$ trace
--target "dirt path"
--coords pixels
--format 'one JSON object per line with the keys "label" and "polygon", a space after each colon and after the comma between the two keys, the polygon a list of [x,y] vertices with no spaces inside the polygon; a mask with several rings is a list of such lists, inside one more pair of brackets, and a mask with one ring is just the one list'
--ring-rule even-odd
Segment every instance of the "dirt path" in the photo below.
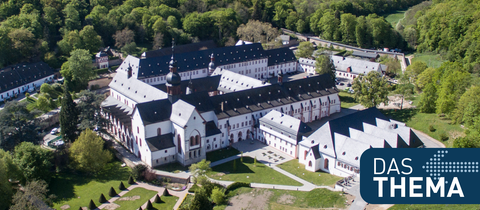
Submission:
{"label": "dirt path", "polygon": [[226,210],[239,210],[243,209],[256,210],[262,210],[268,208],[269,201],[270,197],[273,193],[267,190],[254,189],[254,190],[249,193],[239,195],[235,196],[230,199],[229,204],[225,209]]}

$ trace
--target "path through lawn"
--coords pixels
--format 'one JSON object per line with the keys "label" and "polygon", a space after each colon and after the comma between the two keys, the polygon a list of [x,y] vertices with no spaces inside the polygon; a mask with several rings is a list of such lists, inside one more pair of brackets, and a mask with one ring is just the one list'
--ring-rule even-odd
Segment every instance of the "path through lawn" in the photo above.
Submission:
{"label": "path through lawn", "polygon": [[[139,187],[133,189],[114,202],[114,203],[119,205],[120,207],[115,210],[132,210],[137,209],[144,204],[150,199],[155,196],[158,192],[150,190],[149,190]],[[163,195],[162,198],[164,198]]]}

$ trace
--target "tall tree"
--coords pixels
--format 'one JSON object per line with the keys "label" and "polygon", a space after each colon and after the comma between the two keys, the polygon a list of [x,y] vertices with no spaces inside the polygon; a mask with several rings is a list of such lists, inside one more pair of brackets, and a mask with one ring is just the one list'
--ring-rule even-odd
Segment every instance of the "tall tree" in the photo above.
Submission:
{"label": "tall tree", "polygon": [[209,199],[209,197],[205,189],[206,188],[201,188],[195,192],[195,195],[189,209],[192,210],[209,210],[213,209],[212,205]]}
{"label": "tall tree", "polygon": [[78,91],[84,89],[88,86],[88,82],[95,73],[93,71],[91,54],[86,50],[82,49],[78,49],[71,52],[71,56],[67,59],[69,60],[63,64],[60,72],[65,79],[68,83],[70,90]]}
{"label": "tall tree", "polygon": [[18,52],[19,52],[22,57],[28,58],[34,54],[34,48],[36,41],[33,33],[26,29],[21,28],[23,29],[15,29],[11,31],[8,35],[8,36],[13,44],[13,49]]}
{"label": "tall tree", "polygon": [[307,41],[305,42],[301,42],[298,47],[298,49],[295,54],[297,58],[301,58],[301,57],[305,58],[309,58],[313,56],[312,55],[315,49],[312,43]]}
{"label": "tall tree", "polygon": [[37,180],[29,182],[24,186],[23,185],[23,190],[18,190],[14,196],[12,202],[13,204],[10,209],[11,210],[54,210],[48,206],[47,203],[51,203],[51,197],[47,197],[48,191],[48,186],[46,182],[42,180]]}
{"label": "tall tree", "polygon": [[342,41],[348,43],[354,43],[356,40],[356,34],[355,34],[357,22],[356,21],[356,16],[349,13],[346,14],[343,14],[342,13],[340,23],[341,21],[340,28],[340,29],[342,33]]}
{"label": "tall tree", "polygon": [[10,154],[0,149],[0,172],[1,170],[0,177],[0,210],[4,210],[8,209],[11,203],[12,195],[13,195],[11,182],[10,184],[9,179],[15,177],[12,177],[10,167],[14,165],[11,158]]}
{"label": "tall tree", "polygon": [[113,37],[115,40],[115,45],[117,48],[121,48],[127,44],[134,42],[134,37],[135,35],[133,31],[127,28],[122,29],[124,30],[118,31],[113,36]]}
{"label": "tall tree", "polygon": [[79,118],[80,124],[79,128],[82,130],[89,128],[89,129],[93,129],[97,126],[102,128],[105,123],[105,119],[102,118],[101,111],[101,104],[106,97],[102,94],[98,94],[94,92],[87,90],[82,90],[79,95],[79,100],[77,104],[77,109],[79,112]]}
{"label": "tall tree", "polygon": [[78,115],[79,113],[74,102],[73,101],[71,96],[69,92],[65,86],[65,90],[64,95],[61,101],[62,103],[59,119],[60,121],[61,134],[65,140],[71,142],[75,141],[77,134]]}
{"label": "tall tree", "polygon": [[20,178],[20,182],[24,183],[28,181],[39,180],[44,180],[48,182],[51,177],[51,167],[53,166],[51,162],[53,155],[49,150],[41,148],[41,147],[30,142],[22,142],[21,144],[15,147],[14,159],[14,163],[16,164],[23,175]]}
{"label": "tall tree", "polygon": [[11,101],[6,103],[3,110],[0,113],[0,147],[6,150],[11,150],[17,145],[24,141],[29,142],[33,142],[35,143],[40,140],[38,133],[38,127],[36,121],[35,116],[41,113],[38,110],[30,112],[27,108],[27,102],[25,101],[19,102],[15,101]]}
{"label": "tall tree", "polygon": [[365,75],[362,74],[355,78],[352,85],[352,88],[355,92],[355,98],[364,106],[368,108],[377,106],[381,103],[388,103],[388,92],[389,87],[386,79],[380,75],[380,73],[372,71]]}
{"label": "tall tree", "polygon": [[102,44],[102,40],[101,38],[94,29],[94,27],[90,25],[86,25],[79,33],[80,37],[82,40],[83,45],[83,49],[89,50],[88,51],[92,54],[97,53]]}
{"label": "tall tree", "polygon": [[336,70],[332,60],[331,59],[329,55],[324,55],[326,54],[322,55],[321,55],[316,58],[316,66],[315,71],[319,74],[329,74],[334,82],[335,82],[336,76]]}
{"label": "tall tree", "polygon": [[434,84],[433,83],[429,83],[423,88],[423,92],[421,93],[419,101],[418,106],[421,112],[426,113],[434,113],[436,108],[436,101],[438,97],[437,94],[437,90]]}
{"label": "tall tree", "polygon": [[468,127],[473,126],[475,122],[475,118],[480,117],[480,87],[476,86],[472,86],[462,95],[457,103],[456,108],[452,117],[452,119],[457,123],[464,123]]}
{"label": "tall tree", "polygon": [[81,133],[79,137],[72,145],[69,150],[70,152],[70,157],[72,161],[73,166],[78,170],[93,174],[99,173],[112,158],[112,154],[108,150],[104,149],[104,143],[103,139],[94,132],[89,129],[86,129]]}

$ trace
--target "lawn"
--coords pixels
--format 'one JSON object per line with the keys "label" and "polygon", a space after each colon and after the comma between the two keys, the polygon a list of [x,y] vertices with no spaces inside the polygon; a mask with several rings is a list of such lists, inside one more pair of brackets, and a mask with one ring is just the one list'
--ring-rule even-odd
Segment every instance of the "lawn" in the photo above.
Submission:
{"label": "lawn", "polygon": [[442,63],[446,61],[447,60],[442,59],[440,55],[438,54],[433,53],[429,53],[425,52],[426,53],[416,53],[414,54],[414,58],[412,59],[412,63],[415,61],[422,61],[426,63],[428,67],[431,67],[436,68],[440,67]]}
{"label": "lawn", "polygon": [[431,204],[427,205],[423,204],[398,204],[389,208],[389,210],[476,210],[480,209],[480,205],[476,204]]}
{"label": "lawn", "polygon": [[277,166],[284,170],[300,178],[319,186],[330,186],[334,187],[335,183],[342,178],[331,174],[319,171],[317,172],[311,172],[306,170],[304,165],[300,163],[299,163],[298,159],[294,159],[292,160],[284,163]]}
{"label": "lawn", "polygon": [[140,198],[135,200],[118,200],[114,202],[114,203],[119,205],[120,207],[115,209],[118,210],[129,210],[136,209],[143,205],[144,204],[150,199],[155,196],[158,192],[150,190],[149,190],[139,187],[133,189],[124,195],[120,198],[119,199],[123,198],[136,196],[140,196]]}
{"label": "lawn", "polygon": [[206,159],[209,161],[213,162],[224,159],[229,157],[234,156],[241,153],[237,150],[238,149],[228,147],[228,148],[216,150],[211,152],[208,152],[206,155]]}
{"label": "lawn", "polygon": [[[345,196],[341,195],[341,192],[336,192],[321,188],[318,188],[308,192],[300,191],[270,190],[274,192],[270,199],[270,209],[280,210],[279,209],[291,210],[291,207],[308,208],[345,208]],[[284,196],[288,195],[293,197],[290,203],[286,205],[279,202]]]}
{"label": "lawn", "polygon": [[97,206],[99,205],[98,200],[102,192],[108,200],[109,198],[108,194],[110,187],[114,187],[117,193],[121,191],[117,188],[122,180],[126,188],[130,187],[127,182],[129,176],[130,170],[128,167],[121,167],[121,162],[117,161],[108,164],[104,171],[95,176],[88,176],[84,174],[65,173],[57,174],[52,180],[50,184],[50,193],[54,194],[58,197],[54,201],[54,208],[59,210],[64,205],[69,205],[71,209],[79,209],[79,207],[86,207],[91,199],[94,201]]}
{"label": "lawn", "polygon": [[[445,117],[440,117],[436,114],[419,113],[417,109],[405,109],[403,110],[381,110],[382,113],[391,118],[406,123],[406,125],[417,130],[421,131],[438,140],[440,140],[440,134],[444,133],[450,138],[446,141],[440,141],[447,147],[452,147],[454,138],[458,137],[462,135],[464,131],[459,125],[451,123],[451,120]],[[431,124],[436,129],[433,132],[428,129]]]}
{"label": "lawn", "polygon": [[187,194],[186,198],[184,200],[180,206],[179,209],[181,209],[183,207],[190,205],[192,203],[194,196],[195,195]]}
{"label": "lawn", "polygon": [[302,186],[302,184],[280,173],[261,163],[257,162],[255,167],[254,164],[254,159],[250,157],[243,157],[243,162],[239,159],[238,159],[213,167],[211,172],[207,173],[208,176],[214,179],[228,181],[246,182],[253,183],[278,184],[283,185]]}
{"label": "lawn", "polygon": [[384,16],[386,21],[392,24],[393,28],[395,28],[397,23],[402,19],[404,18],[404,15],[407,10],[399,10]]}
{"label": "lawn", "polygon": [[161,203],[152,203],[154,208],[160,210],[164,210],[162,209],[168,210],[173,209],[173,208],[178,200],[179,198],[175,196],[162,196],[160,197],[162,201]]}
{"label": "lawn", "polygon": [[[274,210],[303,210],[308,209],[331,208],[340,209],[345,208],[345,196],[341,195],[341,192],[334,192],[327,189],[319,188],[308,192],[300,191],[278,190],[272,189],[246,188],[242,187],[235,190],[230,193],[228,197],[230,198],[237,195],[246,194],[255,197],[265,195],[265,191],[270,191],[270,196],[268,199],[269,209]],[[226,206],[219,206],[218,210],[225,209]]]}
{"label": "lawn", "polygon": [[163,165],[162,165],[155,167],[155,169],[169,172],[174,173],[180,173],[182,171],[187,171],[188,169],[188,167],[187,166],[183,166],[179,163],[177,162],[173,162],[175,163],[171,163]]}
{"label": "lawn", "polygon": [[339,92],[339,95],[341,103],[341,108],[349,108],[351,107],[360,104],[355,101],[354,94],[349,93],[344,91],[340,91],[342,92]]}

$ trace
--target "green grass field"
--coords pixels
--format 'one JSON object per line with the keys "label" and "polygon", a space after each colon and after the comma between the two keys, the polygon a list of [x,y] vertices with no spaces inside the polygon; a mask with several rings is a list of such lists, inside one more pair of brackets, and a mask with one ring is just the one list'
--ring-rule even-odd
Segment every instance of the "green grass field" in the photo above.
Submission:
{"label": "green grass field", "polygon": [[407,204],[398,204],[388,209],[391,210],[476,210],[480,209],[480,205],[476,204],[469,205],[465,204],[432,204],[428,205],[422,204],[413,204],[415,205]]}
{"label": "green grass field", "polygon": [[187,194],[186,198],[184,200],[180,206],[179,208],[180,208],[190,205],[192,203],[194,196],[195,195]]}
{"label": "green grass field", "polygon": [[349,108],[351,107],[360,104],[355,101],[354,94],[353,94],[346,92],[343,91],[339,92],[339,95],[341,103],[341,108]]}
{"label": "green grass field", "polygon": [[440,55],[439,54],[431,53],[415,53],[414,56],[413,60],[412,58],[412,63],[415,61],[422,61],[426,63],[428,67],[431,67],[436,68],[440,67],[442,63],[446,61],[447,60],[442,59]]}
{"label": "green grass field", "polygon": [[234,156],[241,153],[236,149],[234,148],[224,148],[226,149],[221,149],[206,153],[206,159],[209,161],[213,162],[224,159],[228,157]]}
{"label": "green grass field", "polygon": [[[452,147],[454,139],[454,137],[458,137],[459,135],[463,135],[463,130],[460,126],[456,124],[452,124],[450,119],[446,118],[440,117],[436,114],[419,113],[417,109],[406,109],[402,110],[381,110],[382,113],[391,118],[406,123],[406,125],[417,130],[421,131],[438,140],[440,140],[440,134],[444,132],[450,138],[446,141],[440,141],[447,147]],[[428,129],[431,124],[436,129],[433,132]]]}
{"label": "green grass field", "polygon": [[386,21],[392,24],[393,28],[395,28],[397,23],[402,19],[404,18],[404,15],[407,10],[398,10],[393,13],[389,14],[385,16],[384,16]]}
{"label": "green grass field", "polygon": [[144,204],[150,199],[156,195],[158,193],[155,191],[149,190],[139,187],[133,189],[124,195],[120,198],[118,199],[135,196],[140,196],[140,198],[135,200],[118,200],[113,203],[120,205],[120,207],[115,209],[118,210],[132,210],[137,209]]}
{"label": "green grass field", "polygon": [[331,186],[333,187],[338,180],[342,179],[343,178],[320,171],[316,172],[311,172],[306,170],[304,165],[300,163],[299,163],[298,159],[294,159],[294,160],[289,161],[279,165],[277,166],[284,170],[295,175],[296,176],[307,181],[319,186]]}
{"label": "green grass field", "polygon": [[173,209],[173,208],[178,200],[179,198],[175,196],[162,196],[160,197],[162,201],[161,203],[152,203],[154,208],[160,210],[164,210],[162,209],[168,210]]}
{"label": "green grass field", "polygon": [[[278,184],[283,185],[302,186],[302,184],[280,173],[261,163],[257,162],[255,167],[254,164],[254,159],[250,157],[243,157],[243,162],[238,159],[229,162],[213,167],[211,172],[207,173],[208,176],[214,179],[228,181],[246,182],[253,183]],[[225,173],[225,175],[221,176],[217,173]],[[234,161],[236,166],[236,171],[234,165]]]}
{"label": "green grass field", "polygon": [[110,187],[114,187],[117,193],[121,191],[117,188],[122,180],[126,188],[130,187],[127,182],[131,168],[125,167],[121,167],[121,162],[116,161],[108,164],[105,170],[96,176],[89,176],[82,174],[64,173],[56,175],[52,180],[50,184],[50,193],[54,194],[58,197],[53,202],[55,209],[60,210],[62,206],[69,205],[71,209],[79,209],[79,207],[86,207],[91,199],[94,201],[97,206],[99,205],[98,200],[102,192],[105,195],[106,199],[111,199],[108,195]]}

